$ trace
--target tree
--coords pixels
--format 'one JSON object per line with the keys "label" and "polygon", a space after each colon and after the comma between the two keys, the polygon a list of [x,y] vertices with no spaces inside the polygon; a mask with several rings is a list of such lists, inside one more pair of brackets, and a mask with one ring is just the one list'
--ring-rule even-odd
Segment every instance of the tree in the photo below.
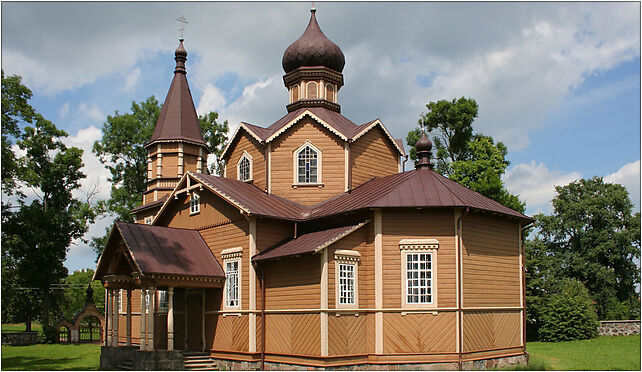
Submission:
{"label": "tree", "polygon": [[[133,217],[129,212],[134,208],[142,203],[142,196],[146,188],[147,166],[147,151],[144,146],[152,136],[161,108],[156,98],[152,96],[139,103],[132,102],[131,112],[123,114],[116,111],[113,116],[108,116],[102,128],[102,139],[94,143],[93,151],[110,172],[111,176],[109,180],[112,184],[110,199],[99,203],[100,212],[113,215],[117,221],[133,222]],[[217,121],[219,115],[215,112],[211,112],[203,116],[199,116],[199,121],[205,142],[214,154],[219,155],[227,138],[228,124],[225,120],[221,125]],[[104,236],[92,238],[91,245],[99,257],[106,242],[109,231],[108,228]]]}
{"label": "tree", "polygon": [[80,187],[80,180],[85,177],[81,170],[83,166],[81,149],[64,145],[61,138],[66,137],[67,133],[56,128],[54,124],[44,118],[39,113],[34,113],[32,126],[26,126],[17,142],[18,147],[26,154],[16,158],[16,175],[19,182],[34,191],[36,197],[29,202],[23,194],[18,198],[19,210],[4,210],[2,232],[3,259],[7,258],[11,264],[2,267],[11,272],[15,287],[35,290],[40,297],[40,318],[46,338],[54,338],[55,331],[50,323],[50,316],[57,306],[58,301],[51,287],[67,276],[67,270],[63,265],[68,248],[74,239],[81,239],[95,215],[88,201],[84,202],[75,198],[72,192]]}
{"label": "tree", "polygon": [[628,317],[639,317],[639,295],[636,290],[640,277],[639,269],[634,260],[640,258],[640,213],[632,214],[632,206],[626,188],[617,184],[605,183],[600,176],[576,181],[564,186],[556,186],[557,195],[553,200],[554,213],[549,216],[540,214],[535,216],[537,231],[535,238],[540,241],[543,248],[541,256],[552,261],[558,271],[552,279],[571,278],[576,279],[585,284],[595,302],[600,320],[616,316],[622,316],[621,306],[628,308]]}
{"label": "tree", "polygon": [[433,135],[433,140],[437,151],[435,171],[477,192],[521,213],[525,212],[525,205],[517,196],[510,193],[505,188],[501,178],[510,163],[506,158],[507,152],[506,146],[500,142],[495,143],[492,137],[473,133],[473,121],[477,117],[478,105],[474,99],[462,97],[451,101],[441,100],[427,104],[428,113],[421,114],[419,121],[419,127],[409,132],[406,138],[407,142],[410,147],[410,157],[416,161],[415,145],[424,130]]}
{"label": "tree", "polygon": [[451,171],[449,164],[469,157],[468,145],[473,135],[472,123],[478,114],[478,103],[473,99],[462,97],[451,101],[443,99],[435,102],[429,102],[426,106],[429,111],[420,115],[419,128],[410,132],[407,137],[407,141],[410,148],[410,156],[414,161],[416,157],[414,146],[418,140],[423,129],[432,136],[434,144],[437,150],[436,159],[436,168],[438,172],[446,176],[450,175]]}
{"label": "tree", "polygon": [[65,290],[65,303],[63,309],[63,314],[67,319],[72,320],[75,315],[83,309],[86,301],[86,294],[87,286],[90,282],[94,293],[93,294],[94,303],[99,312],[104,313],[105,294],[105,290],[100,280],[92,281],[94,271],[90,269],[78,270],[71,274],[64,280],[64,284],[67,288]]}

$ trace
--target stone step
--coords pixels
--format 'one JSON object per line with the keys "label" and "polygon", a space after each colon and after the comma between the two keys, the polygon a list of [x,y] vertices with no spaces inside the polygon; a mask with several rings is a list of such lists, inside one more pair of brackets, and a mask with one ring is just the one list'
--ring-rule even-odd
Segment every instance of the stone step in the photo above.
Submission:
{"label": "stone step", "polygon": [[209,359],[209,355],[190,355],[186,356],[184,355],[183,359],[186,360],[203,359]]}

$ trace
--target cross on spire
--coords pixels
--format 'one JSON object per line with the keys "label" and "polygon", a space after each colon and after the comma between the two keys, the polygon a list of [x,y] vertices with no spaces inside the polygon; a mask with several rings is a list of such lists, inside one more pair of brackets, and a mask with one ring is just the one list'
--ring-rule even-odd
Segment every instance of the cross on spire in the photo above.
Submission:
{"label": "cross on spire", "polygon": [[185,29],[185,27],[184,26],[189,23],[185,17],[183,16],[185,15],[181,15],[180,17],[176,19],[177,21],[181,23],[180,28],[179,26],[180,37],[181,41],[183,38],[183,32]]}

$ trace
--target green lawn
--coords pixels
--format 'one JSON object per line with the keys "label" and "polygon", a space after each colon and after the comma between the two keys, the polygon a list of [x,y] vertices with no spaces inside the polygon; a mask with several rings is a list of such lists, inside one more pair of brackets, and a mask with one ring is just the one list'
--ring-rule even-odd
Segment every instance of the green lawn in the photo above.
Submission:
{"label": "green lawn", "polygon": [[[4,332],[21,332],[25,331],[25,324],[23,323],[10,323],[4,324],[4,322],[1,326],[1,331]],[[42,332],[42,328],[41,324],[37,323],[33,322],[35,323],[32,323],[32,331],[35,331]]]}
{"label": "green lawn", "polygon": [[640,370],[640,335],[633,336],[601,336],[594,339],[578,341],[569,341],[552,343],[546,342],[527,342],[527,351],[530,356],[530,364],[529,369],[564,370]]}
{"label": "green lawn", "polygon": [[2,370],[97,370],[99,367],[100,353],[100,344],[38,344],[27,346],[1,346],[1,364]]}

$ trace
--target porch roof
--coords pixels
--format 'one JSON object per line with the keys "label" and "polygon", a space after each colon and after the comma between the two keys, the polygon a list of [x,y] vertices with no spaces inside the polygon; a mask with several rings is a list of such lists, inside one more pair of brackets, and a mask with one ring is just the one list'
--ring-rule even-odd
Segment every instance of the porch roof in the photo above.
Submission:
{"label": "porch roof", "polygon": [[111,272],[109,262],[103,262],[115,257],[118,241],[121,239],[138,271],[141,275],[152,275],[156,274],[198,277],[224,277],[223,269],[197,230],[173,228],[121,222],[116,222],[113,228],[104,251],[98,263],[95,279],[99,279],[109,274],[116,274]]}

